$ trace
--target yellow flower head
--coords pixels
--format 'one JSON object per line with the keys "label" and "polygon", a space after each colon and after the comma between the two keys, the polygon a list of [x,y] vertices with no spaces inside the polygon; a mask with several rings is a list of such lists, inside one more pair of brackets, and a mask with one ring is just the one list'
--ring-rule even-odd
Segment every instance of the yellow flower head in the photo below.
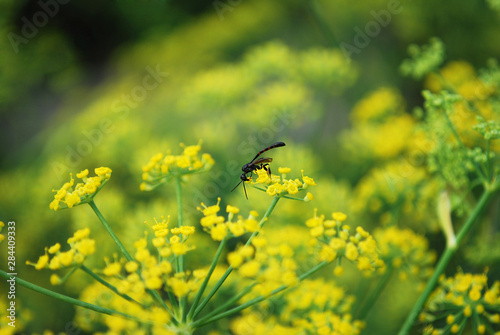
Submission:
{"label": "yellow flower head", "polygon": [[239,213],[240,210],[236,207],[227,204],[226,211],[228,214],[227,221],[225,217],[217,215],[220,210],[220,206],[219,205],[221,200],[219,197],[216,205],[208,206],[202,203],[197,209],[205,215],[200,221],[201,225],[206,232],[210,233],[213,240],[220,241],[228,237],[235,237],[240,236],[248,232],[256,232],[259,228],[258,222],[254,219],[258,215],[256,211],[251,211],[248,218],[244,218],[240,215],[238,216],[236,221],[233,221],[235,214]]}
{"label": "yellow flower head", "polygon": [[339,257],[343,257],[357,264],[358,268],[366,274],[370,273],[377,269],[384,267],[384,263],[380,258],[377,244],[371,235],[359,226],[354,233],[351,233],[349,226],[345,225],[341,227],[341,222],[345,221],[347,217],[345,214],[338,212],[331,213],[334,220],[324,220],[324,215],[318,215],[316,208],[313,217],[307,220],[305,224],[309,228],[311,237],[314,239],[310,244],[319,254],[319,259],[322,261],[332,262]]}
{"label": "yellow flower head", "polygon": [[70,249],[66,251],[61,251],[61,243],[56,243],[49,248],[45,248],[45,254],[39,257],[38,263],[34,263],[27,261],[26,264],[34,266],[38,270],[40,270],[47,267],[52,270],[56,270],[64,267],[68,267],[83,263],[85,260],[86,256],[92,255],[95,251],[95,240],[89,238],[90,231],[88,228],[84,228],[75,232],[73,236],[67,239],[69,246],[70,244]]}
{"label": "yellow flower head", "polygon": [[182,143],[179,145],[184,148],[183,153],[179,155],[173,155],[169,153],[165,156],[160,153],[154,155],[147,164],[143,166],[142,170],[143,172],[142,176],[143,182],[139,188],[143,191],[149,191],[169,181],[174,178],[179,178],[186,175],[208,171],[215,163],[213,159],[209,154],[205,153],[200,156],[199,151],[200,153],[202,141],[200,140],[197,145],[186,146]]}
{"label": "yellow flower head", "polygon": [[[498,312],[498,308],[500,300],[500,281],[495,281],[489,286],[486,272],[481,274],[475,274],[459,272],[453,277],[441,279],[439,285],[432,294],[423,313],[426,321],[431,323],[438,330],[442,327],[447,327],[440,322],[445,315],[447,325],[456,325],[460,323],[462,327],[469,327],[466,323],[471,322],[470,326],[477,325],[476,320],[481,320],[482,324],[488,323],[488,328],[498,330],[498,322],[500,319]],[[460,317],[462,314],[465,318]],[[479,329],[477,333],[481,333]]]}
{"label": "yellow flower head", "polygon": [[[264,169],[260,169],[256,170],[258,177],[255,181],[251,181],[252,185],[263,185],[267,194],[274,197],[275,196],[294,195],[303,190],[307,187],[316,185],[313,179],[303,175],[303,169],[302,172],[302,182],[298,179],[286,179],[286,173],[288,173],[292,170],[289,168],[279,168],[279,172],[282,174],[281,176],[271,175]],[[309,201],[314,198],[309,192],[305,198],[299,200]]]}
{"label": "yellow flower head", "polygon": [[66,182],[59,190],[52,190],[55,192],[54,199],[49,205],[50,209],[56,210],[67,208],[71,208],[77,205],[90,202],[104,185],[111,177],[112,170],[106,167],[95,168],[96,177],[88,177],[88,168],[76,174],[77,178],[82,179],[83,182],[75,184],[75,180],[70,173],[70,182]]}

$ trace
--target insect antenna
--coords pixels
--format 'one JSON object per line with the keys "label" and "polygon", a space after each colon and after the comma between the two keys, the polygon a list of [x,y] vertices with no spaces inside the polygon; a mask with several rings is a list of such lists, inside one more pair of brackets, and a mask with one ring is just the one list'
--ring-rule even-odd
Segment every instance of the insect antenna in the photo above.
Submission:
{"label": "insect antenna", "polygon": [[232,192],[241,184],[243,180],[239,180],[241,181],[230,191]]}

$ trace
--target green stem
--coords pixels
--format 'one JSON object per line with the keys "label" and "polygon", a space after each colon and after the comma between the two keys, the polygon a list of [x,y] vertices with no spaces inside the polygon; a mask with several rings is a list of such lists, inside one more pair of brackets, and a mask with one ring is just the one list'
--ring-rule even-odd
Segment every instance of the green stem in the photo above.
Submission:
{"label": "green stem", "polygon": [[204,315],[203,320],[209,319],[210,318],[216,315],[230,306],[239,300],[244,296],[250,292],[251,290],[257,283],[254,283],[248,286],[239,293],[220,306],[215,309],[211,312],[205,316]]}
{"label": "green stem", "polygon": [[424,290],[418,299],[408,316],[399,333],[399,335],[404,335],[409,334],[410,328],[411,328],[428,299],[431,294],[441,275],[445,270],[449,262],[460,244],[466,236],[494,193],[495,189],[486,189],[473,211],[470,215],[458,234],[457,235],[457,242],[455,245],[447,246],[440,258],[433,274],[429,280]]}
{"label": "green stem", "polygon": [[227,242],[226,238],[222,240],[216,253],[213,259],[210,267],[206,277],[203,282],[196,296],[187,316],[187,320],[192,320],[193,316],[194,313],[202,296],[211,277],[215,269],[219,259]]}
{"label": "green stem", "polygon": [[[282,285],[267,295],[262,295],[247,302],[239,306],[217,315],[209,318],[205,317],[192,324],[193,328],[199,328],[205,325],[216,321],[223,318],[230,316],[267,299],[272,296],[281,292],[290,287],[286,285]],[[300,282],[313,274],[324,267],[330,263],[323,261],[305,273],[298,277],[298,281]]]}
{"label": "green stem", "polygon": [[379,297],[388,283],[392,273],[393,268],[390,264],[385,271],[384,275],[380,279],[375,289],[371,293],[368,298],[364,299],[364,303],[360,307],[359,311],[357,313],[356,319],[363,320],[365,319],[372,307]]}
{"label": "green stem", "polygon": [[[179,228],[183,226],[183,208],[182,189],[181,180],[179,176],[174,178],[175,183],[177,204],[178,208],[178,212],[177,225]],[[182,322],[186,321],[187,299],[187,295],[179,300],[179,309],[181,316]],[[180,273],[184,272],[184,255],[180,255],[176,257],[176,273]]]}
{"label": "green stem", "polygon": [[[197,316],[210,300],[215,294],[233,270],[233,266],[230,266],[219,280],[214,287],[207,296],[197,308],[193,314],[193,318]],[[245,245],[249,245],[254,237],[257,236],[260,230],[264,225],[270,215],[274,209],[280,198],[281,197],[275,196],[264,216],[261,220],[259,224],[259,229],[251,235]]]}
{"label": "green stem", "polygon": [[[150,321],[144,321],[136,317],[131,315],[92,304],[58,293],[39,286],[32,283],[24,280],[14,276],[16,283],[29,289],[34,291],[59,300],[84,308],[95,311],[96,312],[114,316],[119,316],[136,321],[142,323],[149,324],[153,323]],[[2,270],[0,270],[0,276],[8,279],[13,278]]]}
{"label": "green stem", "polygon": [[324,16],[324,11],[321,7],[318,0],[310,0],[309,5],[312,15],[318,24],[320,29],[327,39],[332,45],[334,47],[338,47],[339,43],[333,32],[327,22]]}
{"label": "green stem", "polygon": [[110,235],[115,243],[118,247],[123,255],[125,256],[128,261],[132,261],[133,259],[112,229],[95,204],[93,200],[88,203],[95,213],[103,225],[104,227]]}
{"label": "green stem", "polygon": [[82,264],[79,268],[89,275],[98,282],[100,283],[121,297],[126,300],[137,304],[143,308],[145,308],[145,306],[132,298],[129,296],[125,294],[120,293],[116,287],[112,285],[96,274],[91,270]]}
{"label": "green stem", "polygon": [[[178,217],[177,219],[178,223],[178,227],[182,227],[184,219],[183,218],[183,209],[182,188],[181,181],[180,177],[178,177],[174,178],[175,181],[176,195],[178,210]],[[178,258],[178,266],[179,264],[178,272],[183,272],[184,270],[184,258],[181,254]]]}
{"label": "green stem", "polygon": [[[88,203],[95,213],[118,247],[123,255],[125,256],[128,261],[133,261],[133,259],[112,229],[95,204],[93,200]],[[152,296],[168,311],[169,309],[168,307],[159,294],[155,290],[147,289],[147,292]],[[139,269],[137,273],[140,273]]]}

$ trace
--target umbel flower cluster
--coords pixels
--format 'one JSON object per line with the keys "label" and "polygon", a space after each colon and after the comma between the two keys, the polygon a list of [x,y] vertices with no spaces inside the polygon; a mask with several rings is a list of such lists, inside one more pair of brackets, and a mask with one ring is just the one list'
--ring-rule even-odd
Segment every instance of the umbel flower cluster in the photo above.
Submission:
{"label": "umbel flower cluster", "polygon": [[324,215],[318,215],[315,209],[314,216],[306,221],[306,225],[310,228],[310,234],[312,238],[310,244],[315,247],[318,256],[321,261],[332,262],[338,259],[339,261],[334,271],[335,275],[342,275],[343,269],[340,265],[340,260],[344,258],[355,263],[358,269],[368,275],[377,269],[383,270],[385,266],[384,262],[380,259],[377,244],[371,235],[365,231],[362,227],[357,227],[355,233],[351,233],[351,227],[342,223],[348,218],[343,212],[333,212],[331,216],[332,220],[326,220]]}
{"label": "umbel flower cluster", "polygon": [[86,169],[75,175],[78,178],[83,180],[75,185],[75,180],[70,173],[71,180],[67,182],[58,190],[52,190],[56,192],[54,199],[50,204],[50,208],[56,211],[65,208],[71,208],[77,205],[90,202],[109,179],[113,170],[106,167],[95,168],[96,177],[88,177],[89,171]]}
{"label": "umbel flower cluster", "polygon": [[[85,228],[75,232],[72,237],[68,238],[67,242],[70,246],[70,249],[66,251],[61,251],[61,244],[57,243],[48,248],[45,248],[45,254],[39,257],[38,261],[34,263],[27,261],[26,264],[34,266],[38,270],[46,268],[52,270],[56,270],[78,266],[84,262],[87,257],[95,253],[96,249],[95,244],[95,240],[89,238],[90,232],[90,228]],[[57,274],[53,274],[50,279],[52,284],[56,285],[62,282]]]}
{"label": "umbel flower cluster", "polygon": [[[94,284],[83,291],[86,303],[71,299],[73,303],[111,315],[99,318],[110,334],[125,331],[150,331],[160,334],[188,333],[226,317],[245,311],[242,317],[234,320],[233,327],[237,333],[242,320],[249,317],[256,305],[293,288],[302,300],[296,301],[288,295],[283,301],[286,306],[284,316],[274,324],[266,324],[263,329],[274,331],[281,327],[312,333],[358,334],[364,324],[353,319],[350,311],[354,300],[341,289],[320,280],[311,281],[309,277],[337,259],[339,263],[334,273],[341,275],[340,259],[346,258],[356,264],[365,275],[381,268],[385,265],[378,255],[377,245],[372,236],[359,226],[353,235],[344,223],[346,216],[339,212],[333,213],[331,221],[316,215],[305,223],[310,228],[312,240],[310,244],[318,253],[313,265],[306,271],[297,259],[295,250],[287,243],[277,243],[267,238],[263,228],[280,198],[306,202],[314,199],[309,191],[302,199],[296,194],[317,183],[302,172],[302,178],[287,179],[292,169],[279,167],[280,176],[271,175],[266,171],[257,170],[257,178],[249,184],[267,193],[274,200],[262,218],[254,209],[242,216],[238,207],[226,205],[224,214],[221,213],[221,197],[215,205],[208,206],[202,203],[197,209],[203,214],[199,225],[219,246],[210,265],[193,266],[188,260],[197,258],[197,243],[191,241],[197,230],[196,226],[186,225],[182,215],[177,217],[177,224],[171,224],[169,215],[148,224],[149,229],[144,232],[144,236],[133,243],[134,251],[129,253],[93,201],[95,194],[110,177],[111,170],[107,168],[96,169],[97,177],[89,178],[87,169],[76,175],[84,181],[75,185],[73,178],[58,191],[51,209],[55,209],[88,203],[121,251],[121,256],[104,257],[105,266],[98,270],[92,270],[85,265],[88,257],[96,252],[95,240],[89,238],[90,228],[80,229],[67,241],[71,249],[62,252],[59,242],[47,248],[35,263],[27,262],[38,270],[68,271],[64,277],[54,274],[51,278],[52,285],[62,284],[77,270],[82,270],[103,286],[99,290]],[[182,155],[155,156],[143,169],[143,190],[149,190],[173,179],[180,188],[184,176],[209,169],[213,162],[209,154],[198,156],[201,146],[186,146]],[[203,309],[220,294],[227,294],[224,287],[238,287],[238,293],[209,312]],[[239,244],[223,258],[223,252],[229,240],[240,240]],[[311,299],[322,290],[332,290],[322,299]],[[113,322],[112,315],[127,318],[129,322]],[[177,197],[182,211],[182,192]],[[79,313],[78,319],[85,320],[87,314]],[[299,323],[297,317],[304,312],[305,316]]]}
{"label": "umbel flower cluster", "polygon": [[143,181],[140,186],[142,191],[150,191],[164,183],[168,182],[173,178],[181,176],[186,176],[197,173],[208,171],[215,163],[210,154],[204,153],[199,156],[202,140],[196,145],[185,146],[182,142],[181,145],[184,149],[182,154],[178,155],[172,155],[169,151],[165,156],[163,153],[159,153],[153,156],[147,164],[142,167],[143,172],[142,177]]}
{"label": "umbel flower cluster", "polygon": [[448,278],[442,278],[437,289],[433,293],[425,309],[420,315],[420,321],[429,324],[426,329],[426,334],[434,335],[443,334],[452,334],[463,333],[469,331],[476,334],[497,334],[500,330],[500,311],[498,308],[500,301],[500,281],[496,281],[490,286],[488,286],[488,280],[486,272],[481,274],[472,274],[459,272],[454,277]]}

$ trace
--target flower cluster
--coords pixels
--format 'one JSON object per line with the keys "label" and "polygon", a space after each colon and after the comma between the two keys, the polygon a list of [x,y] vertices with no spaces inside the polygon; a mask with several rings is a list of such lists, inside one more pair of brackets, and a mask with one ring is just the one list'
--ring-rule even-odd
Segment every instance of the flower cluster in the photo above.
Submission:
{"label": "flower cluster", "polygon": [[[70,249],[66,251],[61,251],[61,247],[60,243],[57,243],[48,248],[45,248],[45,254],[39,257],[38,261],[34,263],[27,261],[26,264],[34,266],[38,270],[46,268],[53,270],[81,265],[87,256],[94,254],[96,250],[95,245],[95,240],[89,238],[90,232],[89,227],[76,231],[72,237],[68,238],[67,242],[70,246]],[[51,282],[53,285],[60,284],[61,280],[57,275],[53,274],[51,277]],[[54,255],[51,258],[50,255]]]}
{"label": "flower cluster", "polygon": [[166,156],[161,153],[154,155],[146,165],[142,167],[143,172],[142,177],[143,181],[140,186],[142,191],[149,191],[169,181],[174,178],[206,171],[210,169],[215,163],[210,154],[206,153],[202,154],[200,158],[199,152],[201,149],[201,141],[196,145],[186,146],[181,143],[181,145],[184,149],[182,154],[178,155],[172,155],[169,151]]}
{"label": "flower cluster", "polygon": [[263,306],[258,310],[248,310],[240,317],[231,322],[231,329],[236,335],[247,334],[250,324],[253,334],[334,334],[345,335],[350,334],[354,335],[360,333],[363,327],[363,323],[352,319],[351,310],[354,300],[353,296],[347,295],[345,291],[331,283],[318,278],[314,280],[306,280],[292,290],[277,299],[283,300],[284,307],[277,318],[261,318]]}
{"label": "flower cluster", "polygon": [[[156,248],[156,255],[151,253],[149,249],[150,245],[146,237],[137,240],[134,244],[136,250],[133,260],[127,261],[122,259],[109,262],[103,272],[106,276],[115,277],[120,280],[117,286],[118,291],[123,294],[132,294],[143,295],[146,289],[153,289],[155,290],[163,288],[170,290],[179,298],[184,296],[198,287],[197,284],[200,279],[203,279],[206,274],[204,270],[195,270],[192,274],[193,278],[189,278],[191,273],[181,271],[178,267],[174,273],[173,266],[178,266],[177,257],[185,254],[195,248],[186,244],[187,238],[195,232],[195,228],[191,226],[184,226],[168,229],[168,220],[163,219],[160,223],[155,220],[155,224],[152,227],[155,236],[150,243]],[[137,272],[140,267],[141,273]]]}
{"label": "flower cluster", "polygon": [[480,274],[460,273],[456,274],[453,278],[442,279],[438,287],[434,292],[427,304],[426,308],[420,316],[420,321],[430,323],[427,329],[428,334],[453,334],[462,332],[470,327],[472,328],[471,333],[479,334],[499,332],[500,328],[500,316],[499,312],[500,304],[500,281],[495,281],[491,287],[488,287],[486,273]]}
{"label": "flower cluster", "polygon": [[253,238],[250,245],[245,245],[240,247],[235,251],[228,254],[228,262],[233,268],[237,269],[239,276],[243,278],[242,285],[248,284],[248,279],[254,285],[253,290],[253,294],[266,296],[271,294],[274,290],[284,286],[289,287],[298,283],[298,277],[296,273],[298,265],[294,259],[294,251],[288,244],[281,244],[277,246],[269,245],[267,239],[263,237],[263,232],[258,236]]}
{"label": "flower cluster", "polygon": [[429,250],[428,242],[426,238],[418,235],[409,229],[400,229],[396,227],[389,227],[387,228],[378,230],[373,234],[376,240],[380,251],[381,257],[385,263],[398,270],[400,279],[405,280],[410,275],[415,276],[424,281],[432,275],[432,264],[435,262],[436,256],[434,252]]}
{"label": "flower cluster", "polygon": [[70,176],[71,180],[67,182],[58,190],[52,190],[55,192],[54,199],[50,204],[50,209],[57,210],[65,208],[71,208],[77,205],[90,202],[109,179],[111,175],[112,171],[110,168],[105,167],[95,168],[95,174],[98,176],[88,177],[89,171],[86,169],[77,174],[76,177],[82,179],[83,182],[77,183],[75,186],[75,180],[71,173]]}
{"label": "flower cluster", "polygon": [[202,203],[202,207],[196,208],[204,214],[204,216],[200,222],[204,230],[210,234],[213,240],[217,241],[221,241],[226,238],[233,237],[238,237],[248,232],[255,232],[259,229],[259,225],[256,219],[258,213],[254,211],[251,211],[248,217],[244,219],[240,214],[233,222],[234,215],[239,213],[239,208],[229,205],[225,208],[228,215],[227,220],[224,216],[219,216],[220,207],[219,205],[221,200],[219,197],[216,205],[208,206]]}
{"label": "flower cluster", "polygon": [[[264,191],[271,196],[277,196],[294,195],[310,186],[315,186],[316,184],[313,179],[303,174],[303,170],[301,170],[302,176],[302,181],[297,178],[295,179],[286,179],[286,174],[290,173],[291,169],[286,167],[281,167],[278,169],[281,176],[273,175],[269,174],[265,169],[261,169],[255,170],[258,176],[255,181],[251,181],[252,185],[264,185],[264,190],[257,186],[254,186]],[[303,199],[304,201],[308,201],[314,198],[312,194],[309,191]]]}
{"label": "flower cluster", "polygon": [[[310,234],[312,238],[310,243],[317,250],[320,261],[332,262],[339,258],[345,258],[357,264],[358,269],[367,275],[378,269],[383,269],[385,265],[382,259],[380,259],[377,247],[377,243],[372,236],[361,227],[356,227],[356,234],[351,234],[349,226],[342,223],[348,218],[344,213],[338,212],[332,213],[332,220],[326,220],[324,215],[317,216],[317,210],[315,210],[314,216],[306,221],[306,225],[310,230]],[[343,270],[341,266],[337,266],[333,272],[337,275],[341,275]]]}
{"label": "flower cluster", "polygon": [[393,224],[398,218],[398,216],[403,216],[406,222],[410,224],[421,225],[424,220],[428,228],[435,231],[439,228],[433,215],[435,206],[436,194],[438,191],[438,185],[434,180],[429,178],[425,168],[416,166],[407,161],[399,160],[373,169],[360,180],[354,192],[355,196],[351,203],[352,209],[356,214],[363,213],[371,216],[378,215],[377,220],[380,220],[384,225]]}

